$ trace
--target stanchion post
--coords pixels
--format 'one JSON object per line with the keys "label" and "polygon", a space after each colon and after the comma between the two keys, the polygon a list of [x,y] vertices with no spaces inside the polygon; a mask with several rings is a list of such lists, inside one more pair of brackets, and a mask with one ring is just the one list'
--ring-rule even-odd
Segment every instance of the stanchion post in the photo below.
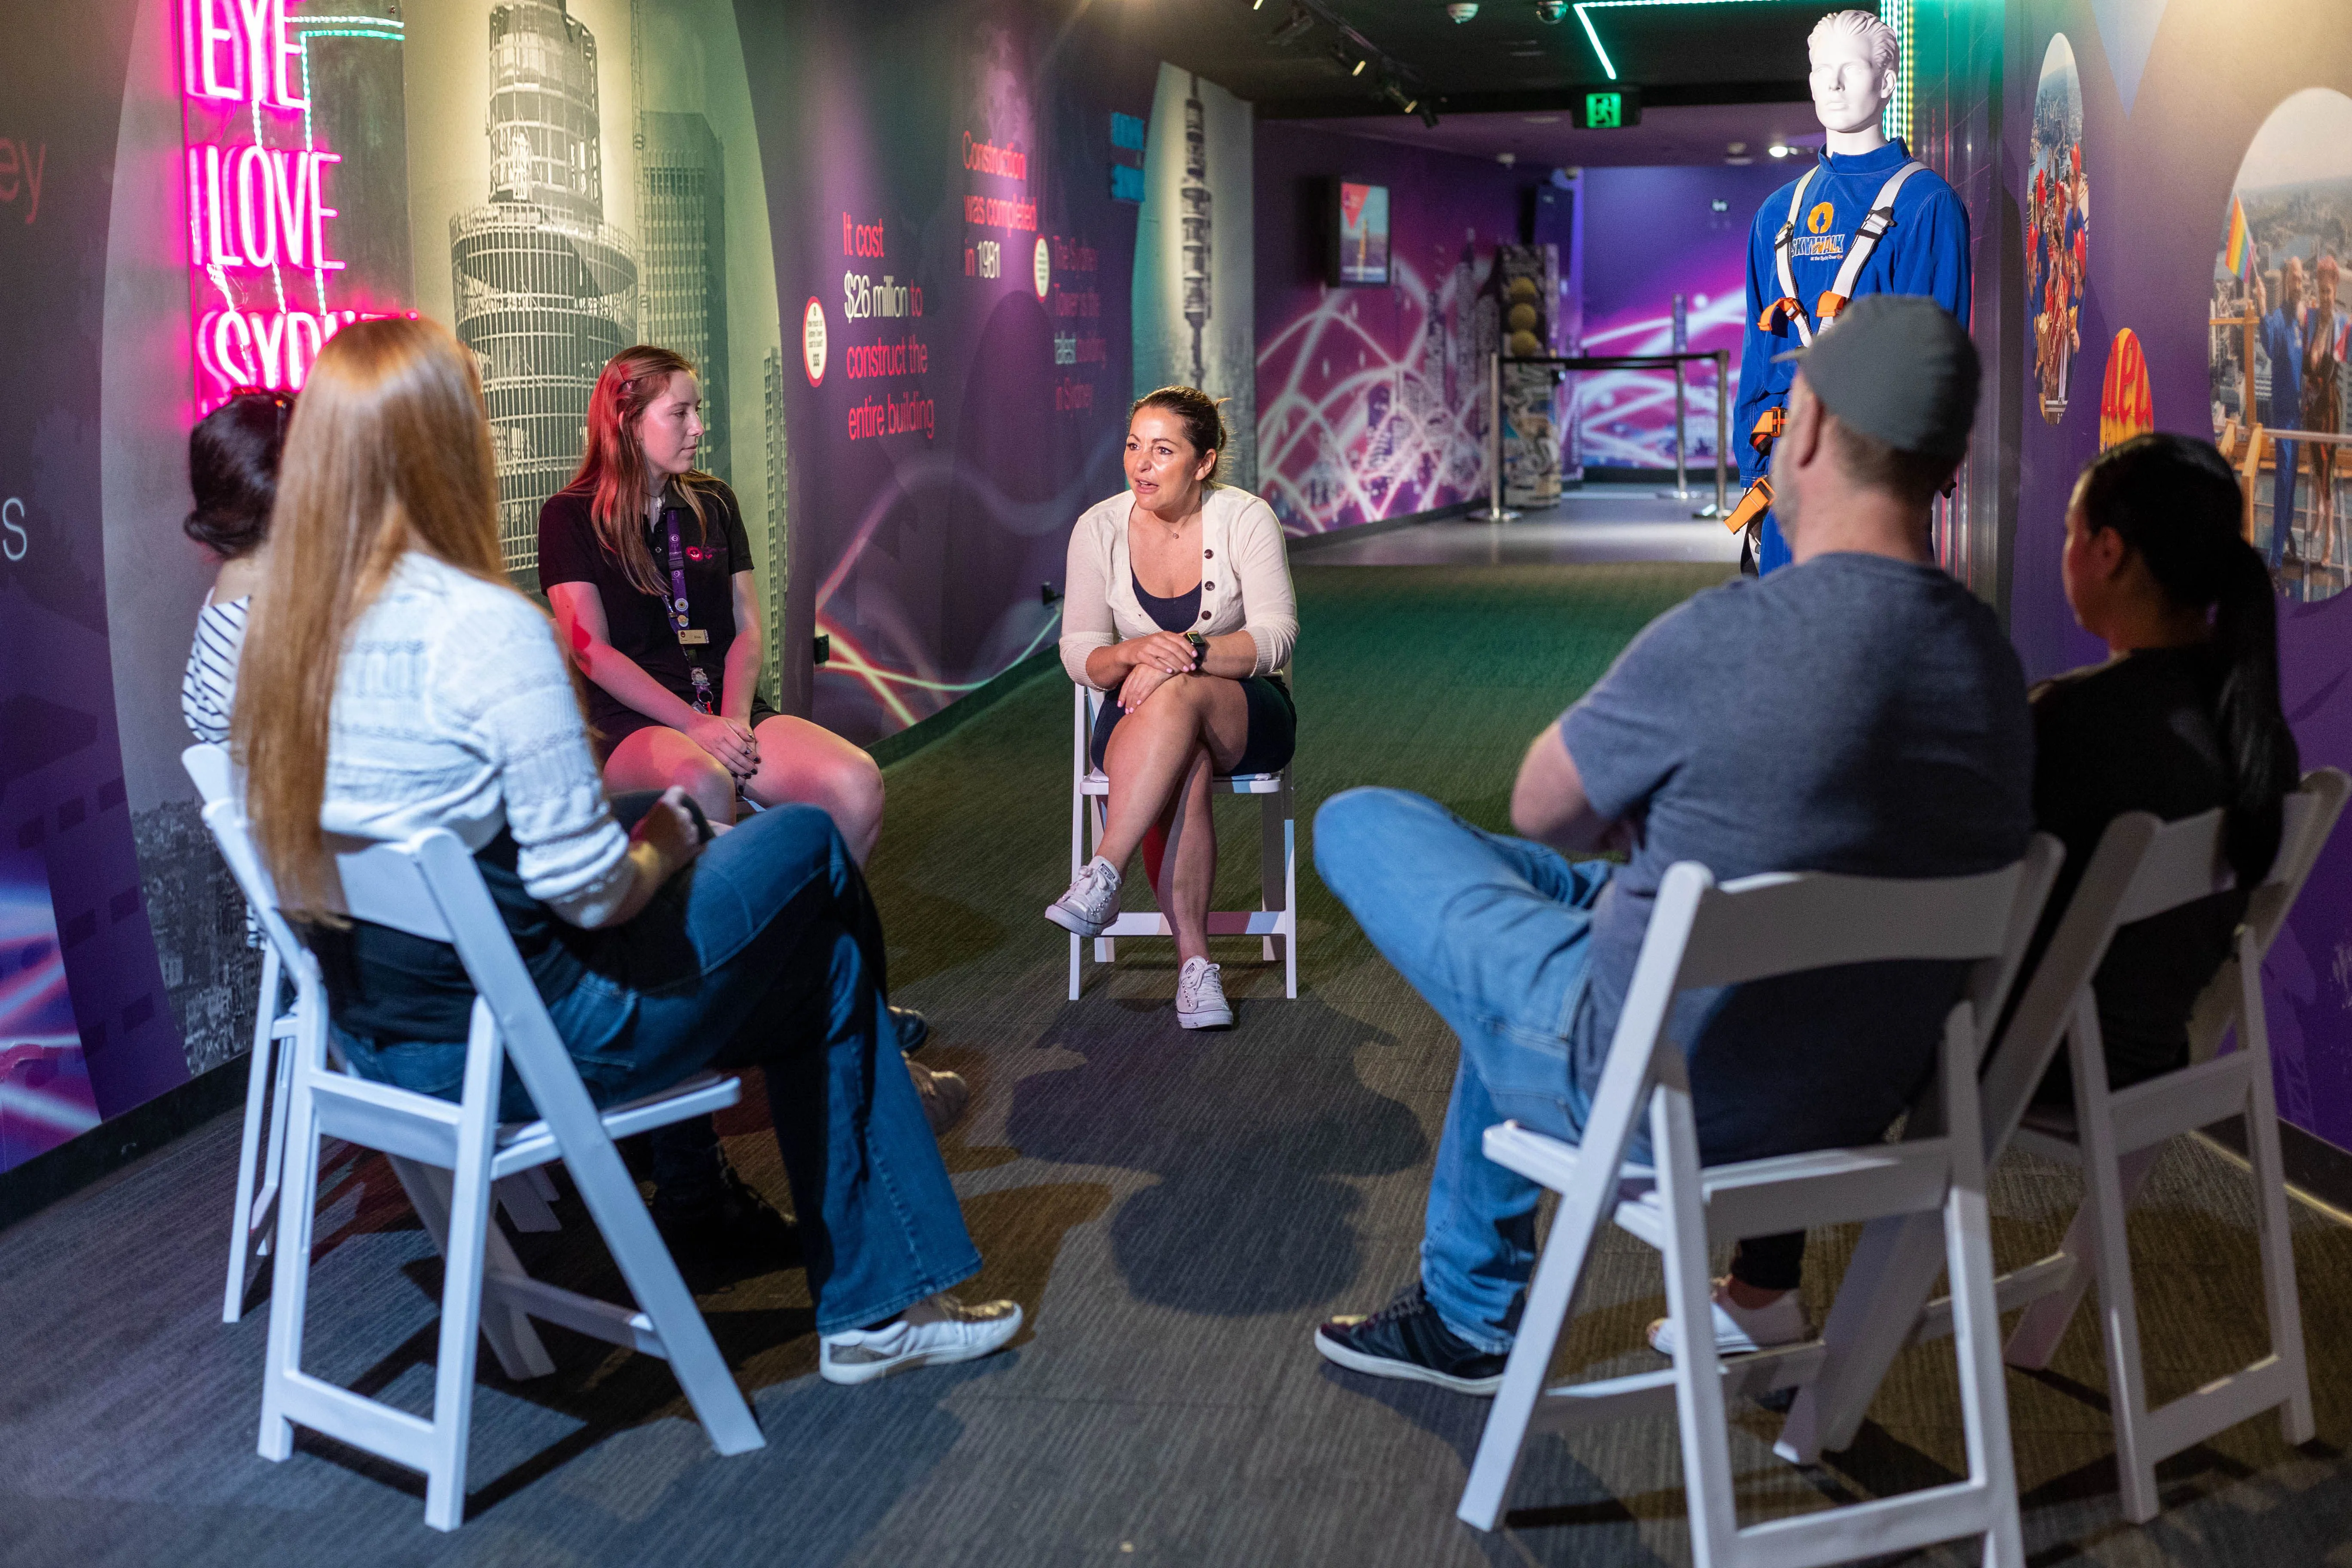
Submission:
{"label": "stanchion post", "polygon": [[1715,372],[1715,398],[1717,405],[1717,426],[1715,448],[1715,500],[1711,509],[1704,509],[1696,516],[1718,520],[1727,515],[1727,450],[1729,442],[1728,355],[1727,351],[1719,350],[1713,354]]}
{"label": "stanchion post", "polygon": [[1498,348],[1490,357],[1489,403],[1491,455],[1489,507],[1483,514],[1474,513],[1477,520],[1496,523],[1516,520],[1519,515],[1516,510],[1506,510],[1503,505],[1503,444],[1500,397],[1500,368],[1502,358]]}
{"label": "stanchion post", "polygon": [[1686,500],[1694,497],[1687,486],[1685,446],[1686,437],[1686,396],[1685,355],[1677,352],[1672,360],[1675,381],[1675,484],[1670,491],[1659,492],[1662,499]]}

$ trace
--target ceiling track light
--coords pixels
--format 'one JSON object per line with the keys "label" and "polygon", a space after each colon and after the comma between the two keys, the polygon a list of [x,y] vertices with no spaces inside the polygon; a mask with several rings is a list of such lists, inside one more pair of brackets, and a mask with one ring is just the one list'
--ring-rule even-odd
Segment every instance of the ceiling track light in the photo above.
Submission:
{"label": "ceiling track light", "polygon": [[1316,20],[1314,13],[1303,5],[1293,4],[1285,20],[1270,36],[1268,41],[1276,45],[1288,44],[1308,30]]}

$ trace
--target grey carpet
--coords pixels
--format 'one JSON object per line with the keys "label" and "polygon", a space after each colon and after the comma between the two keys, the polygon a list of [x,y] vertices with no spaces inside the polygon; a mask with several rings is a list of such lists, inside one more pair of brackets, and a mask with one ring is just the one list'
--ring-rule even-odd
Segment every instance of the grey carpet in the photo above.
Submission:
{"label": "grey carpet", "polygon": [[[549,1329],[557,1376],[511,1386],[488,1363],[476,1402],[469,1522],[453,1538],[424,1529],[418,1479],[309,1435],[283,1466],[254,1454],[266,1300],[233,1328],[216,1321],[236,1124],[226,1119],[0,1236],[0,1564],[1279,1564],[1676,1563],[1689,1561],[1674,1426],[1654,1419],[1532,1447],[1507,1530],[1481,1537],[1452,1517],[1486,1406],[1432,1388],[1374,1383],[1326,1367],[1307,1343],[1318,1317],[1377,1305],[1411,1275],[1429,1163],[1452,1068],[1452,1040],[1303,870],[1302,996],[1290,1003],[1245,942],[1222,950],[1241,1023],[1222,1036],[1178,1031],[1166,945],[1133,942],[1066,1002],[1066,944],[1037,915],[1066,858],[1068,688],[1050,677],[890,773],[890,823],[874,868],[898,994],[935,1017],[931,1061],[971,1079],[976,1103],[945,1147],[988,1269],[968,1290],[1022,1300],[1034,1328],[1009,1355],[846,1391],[816,1379],[812,1320],[797,1274],[762,1276],[705,1298],[704,1307],[770,1440],[760,1453],[716,1458],[660,1363]],[[1492,825],[1524,739],[1594,677],[1643,620],[1716,574],[1690,568],[1303,569],[1301,854],[1314,804],[1339,783],[1408,784]],[[2032,1561],[2273,1568],[2351,1562],[2352,1233],[2298,1209],[2295,1233],[2322,1441],[2290,1450],[2266,1417],[2164,1466],[2165,1513],[2146,1529],[2119,1521],[2095,1322],[2078,1321],[2048,1376],[2008,1378]],[[2244,1177],[2221,1154],[2182,1143],[2160,1164],[2133,1232],[2153,1393],[2177,1394],[2260,1353],[2265,1342]],[[421,1411],[429,1391],[438,1265],[381,1164],[363,1162],[322,1212],[310,1367]],[[1807,1473],[1769,1455],[1778,1417],[1739,1406],[1734,1452],[1748,1520],[1950,1479],[1960,1463],[1957,1390],[1946,1351],[1907,1352],[1853,1449]],[[1651,1365],[1638,1334],[1662,1306],[1654,1258],[1612,1232],[1562,1369]],[[1992,1195],[2004,1262],[2054,1242],[2078,1189],[2071,1173],[2011,1160]],[[611,1268],[568,1200],[564,1235],[523,1239],[540,1272],[614,1289]],[[773,1146],[749,1110],[724,1121],[738,1163],[781,1198]],[[1255,871],[1253,806],[1227,805],[1225,885],[1238,898]],[[1815,1237],[1807,1294],[1822,1310],[1852,1237]],[[1971,1554],[1951,1547],[1910,1561],[1960,1564]]]}

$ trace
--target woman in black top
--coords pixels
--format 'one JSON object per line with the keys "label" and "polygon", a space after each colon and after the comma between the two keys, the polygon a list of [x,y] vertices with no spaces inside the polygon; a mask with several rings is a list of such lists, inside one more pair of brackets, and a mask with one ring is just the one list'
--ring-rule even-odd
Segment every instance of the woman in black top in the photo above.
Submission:
{"label": "woman in black top", "polygon": [[878,837],[884,799],[880,771],[864,750],[805,720],[778,714],[758,696],[763,642],[756,574],[736,498],[723,482],[693,468],[704,430],[693,366],[669,350],[638,345],[613,358],[592,392],[586,453],[575,479],[543,506],[540,529],[540,576],[567,645],[589,681],[590,721],[598,736],[606,786],[615,792],[684,786],[714,823],[734,821],[738,791],[759,806],[795,801],[825,808],[861,866]]}
{"label": "woman in black top", "polygon": [[[2211,444],[2174,434],[2137,436],[2100,455],[2084,471],[2070,503],[2062,569],[2064,591],[2079,625],[2109,645],[2111,659],[2046,681],[2031,693],[2037,740],[2034,804],[2037,825],[2063,839],[2067,856],[2045,917],[2045,940],[2110,819],[2137,809],[2169,821],[2228,807],[2226,852],[2241,889],[2266,877],[2281,842],[2283,797],[2299,783],[2299,752],[2280,705],[2273,591],[2262,556],[2239,534],[2242,498],[2235,477]],[[2237,890],[2119,929],[2094,981],[2110,1085],[2120,1089],[2187,1065],[2189,1008],[2226,958],[2248,897]],[[2072,1081],[2062,1062],[2045,1081],[2038,1098],[2059,1104],[2071,1100]]]}
{"label": "woman in black top", "polygon": [[[2078,624],[2108,645],[2110,659],[2042,682],[2029,693],[2036,738],[2033,807],[2037,826],[2063,840],[2066,856],[2024,970],[2031,975],[2109,821],[2133,810],[2172,821],[2227,807],[2226,853],[2241,889],[2266,877],[2283,836],[2283,797],[2299,783],[2299,753],[2279,702],[2274,596],[2263,558],[2238,532],[2242,497],[2232,472],[2211,444],[2174,434],[2148,434],[2106,450],[2084,469],[2069,503],[2061,580]],[[2190,1008],[2226,959],[2248,895],[2231,890],[2119,929],[2093,980],[2109,1085],[2121,1089],[2188,1065]],[[1726,1353],[1787,1342],[1804,1335],[1802,1312],[1780,1305],[1801,1279],[1801,1232],[1743,1239],[1732,1263],[1732,1293],[1717,1295],[1718,1349]],[[2042,1104],[2071,1104],[2072,1073],[2061,1058],[2036,1091]]]}

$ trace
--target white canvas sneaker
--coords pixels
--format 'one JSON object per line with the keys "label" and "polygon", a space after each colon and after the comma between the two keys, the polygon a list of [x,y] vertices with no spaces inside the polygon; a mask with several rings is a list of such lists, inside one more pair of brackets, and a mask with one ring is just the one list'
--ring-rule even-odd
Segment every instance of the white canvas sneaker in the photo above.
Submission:
{"label": "white canvas sneaker", "polygon": [[[1800,1342],[1807,1338],[1810,1331],[1798,1291],[1789,1291],[1766,1307],[1753,1309],[1742,1308],[1727,1298],[1727,1280],[1717,1280],[1712,1292],[1711,1313],[1718,1356],[1739,1355]],[[1671,1357],[1675,1353],[1679,1337],[1672,1319],[1659,1319],[1649,1325],[1648,1339],[1653,1350]]]}
{"label": "white canvas sneaker", "polygon": [[1197,956],[1185,962],[1180,973],[1176,1006],[1180,1025],[1186,1029],[1231,1027],[1235,1016],[1222,989],[1221,967]]}
{"label": "white canvas sneaker", "polygon": [[1045,910],[1045,919],[1081,937],[1095,938],[1117,918],[1121,879],[1118,869],[1099,855],[1083,868],[1066,893]]}
{"label": "white canvas sneaker", "polygon": [[917,1303],[882,1329],[830,1333],[821,1340],[820,1373],[826,1382],[853,1385],[922,1366],[951,1363],[981,1358],[1000,1350],[1018,1333],[1024,1318],[1020,1305],[1008,1300],[967,1305],[942,1292]]}

